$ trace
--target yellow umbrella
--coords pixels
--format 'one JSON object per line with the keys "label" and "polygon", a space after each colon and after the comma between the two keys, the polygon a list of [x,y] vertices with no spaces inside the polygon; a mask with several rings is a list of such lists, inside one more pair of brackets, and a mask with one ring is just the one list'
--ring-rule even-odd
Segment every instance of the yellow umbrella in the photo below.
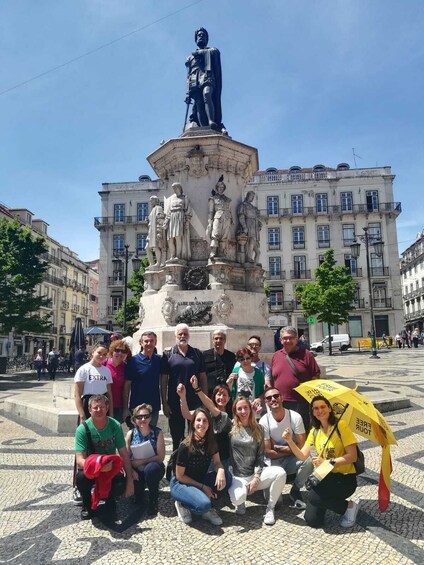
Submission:
{"label": "yellow umbrella", "polygon": [[390,445],[398,445],[395,437],[386,420],[369,399],[357,392],[331,380],[318,379],[299,384],[300,385],[294,389],[310,402],[314,397],[319,395],[325,397],[331,404],[336,415],[347,422],[353,432],[383,447],[379,484],[379,507],[381,512],[386,510],[390,500],[390,475],[392,471],[390,452]]}
{"label": "yellow umbrella", "polygon": [[398,444],[386,420],[369,399],[357,392],[331,380],[318,379],[302,383],[294,389],[310,402],[315,396],[320,395],[328,399],[332,405],[336,415],[346,421],[353,432],[382,446],[393,444]]}

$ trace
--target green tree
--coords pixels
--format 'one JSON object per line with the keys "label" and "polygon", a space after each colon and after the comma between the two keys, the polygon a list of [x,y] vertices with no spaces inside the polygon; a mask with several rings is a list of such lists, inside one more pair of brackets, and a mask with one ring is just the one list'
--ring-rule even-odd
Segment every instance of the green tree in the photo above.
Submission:
{"label": "green tree", "polygon": [[[134,296],[127,300],[126,315],[126,321],[127,333],[130,335],[136,332],[139,319],[139,301],[144,290],[144,274],[145,270],[149,264],[147,257],[144,257],[141,262],[139,270],[133,272],[128,282],[128,287],[134,294]],[[118,311],[115,318],[117,323],[123,328],[124,314],[123,305]]]}
{"label": "green tree", "polygon": [[47,246],[43,237],[34,237],[28,226],[22,226],[17,220],[11,221],[5,218],[0,221],[0,324],[5,334],[13,330],[17,333],[29,332],[43,333],[51,329],[50,314],[40,316],[39,309],[50,305],[50,300],[36,294],[36,286],[43,281],[43,275],[49,266],[42,256],[47,250]]}
{"label": "green tree", "polygon": [[341,324],[348,321],[349,314],[354,308],[353,304],[355,299],[356,288],[352,277],[349,273],[347,268],[343,266],[338,266],[334,258],[334,249],[329,249],[324,255],[324,260],[321,264],[315,271],[316,281],[297,287],[295,293],[300,300],[305,317],[316,316],[319,322],[323,322],[328,325],[329,345],[329,355],[332,355],[331,336],[331,325]]}

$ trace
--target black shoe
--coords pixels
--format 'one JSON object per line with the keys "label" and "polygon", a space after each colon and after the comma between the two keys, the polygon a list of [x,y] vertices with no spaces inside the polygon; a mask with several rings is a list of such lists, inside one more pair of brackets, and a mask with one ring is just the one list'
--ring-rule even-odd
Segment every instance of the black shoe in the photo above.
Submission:
{"label": "black shoe", "polygon": [[93,513],[92,511],[87,509],[84,507],[82,507],[81,514],[81,520],[88,520],[92,518],[93,517]]}
{"label": "black shoe", "polygon": [[300,490],[293,486],[291,489],[289,496],[291,501],[291,507],[293,507],[297,509],[302,510],[306,508],[306,504],[303,500],[302,494],[301,494]]}
{"label": "black shoe", "polygon": [[158,512],[158,502],[157,498],[156,500],[152,499],[154,500],[149,500],[147,511],[147,516],[152,517],[153,517],[157,516]]}

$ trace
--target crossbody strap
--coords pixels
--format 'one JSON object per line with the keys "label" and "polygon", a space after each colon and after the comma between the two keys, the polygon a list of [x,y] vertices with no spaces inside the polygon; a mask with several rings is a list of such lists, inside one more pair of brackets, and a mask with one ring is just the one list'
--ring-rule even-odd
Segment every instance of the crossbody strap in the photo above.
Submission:
{"label": "crossbody strap", "polygon": [[[324,445],[320,453],[319,454],[320,457],[322,457],[322,453],[324,453],[326,447],[331,437],[336,429],[337,429],[340,437],[340,433],[336,424],[333,428]],[[319,431],[315,428],[313,433],[314,435],[314,444],[315,446],[316,439],[318,432]]]}
{"label": "crossbody strap", "polygon": [[91,433],[87,424],[86,421],[83,421],[82,423],[85,429],[87,437],[88,448],[90,453],[92,454],[96,453],[95,452],[94,444],[92,438]]}
{"label": "crossbody strap", "polygon": [[301,374],[293,362],[288,354],[285,354],[287,361],[295,373],[299,381],[302,382],[302,376]]}

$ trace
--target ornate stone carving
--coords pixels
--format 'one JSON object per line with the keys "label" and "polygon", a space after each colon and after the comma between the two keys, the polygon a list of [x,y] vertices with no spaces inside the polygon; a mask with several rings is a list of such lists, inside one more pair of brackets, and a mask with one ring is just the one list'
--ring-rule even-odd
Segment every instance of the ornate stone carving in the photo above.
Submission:
{"label": "ornate stone carving", "polygon": [[[149,197],[152,209],[149,215],[147,243],[145,248],[149,262],[150,267],[156,267],[157,268],[163,264],[163,256],[162,251],[165,251],[164,222],[165,216],[162,208],[159,203],[159,198],[155,195]],[[156,254],[154,258],[153,252]]]}
{"label": "ornate stone carving", "polygon": [[211,304],[199,303],[195,297],[194,303],[187,306],[176,316],[175,323],[185,323],[189,325],[204,325],[209,324],[212,319],[211,309],[212,305]]}
{"label": "ornate stone carving", "polygon": [[225,294],[222,294],[216,303],[214,304],[213,309],[219,321],[224,321],[230,316],[233,309],[233,304],[229,297]]}
{"label": "ornate stone carving", "polygon": [[211,241],[211,246],[210,259],[222,258],[226,258],[228,254],[228,241],[230,237],[230,232],[233,225],[233,220],[230,207],[231,201],[224,193],[226,186],[223,180],[223,175],[221,175],[208,201],[208,223],[206,231],[206,235]]}
{"label": "ornate stone carving", "polygon": [[175,193],[167,199],[166,206],[165,219],[163,227],[166,231],[167,240],[169,253],[168,258],[168,262],[176,261],[176,259],[185,261],[190,260],[191,256],[190,239],[190,229],[191,209],[190,202],[187,196],[183,193],[183,189],[180,183],[173,183],[172,187]]}
{"label": "ornate stone carving", "polygon": [[[253,191],[249,191],[246,195],[245,200],[238,205],[237,213],[239,224],[237,231],[237,233],[239,244],[241,244],[241,236],[247,236],[247,241],[245,251],[245,260],[250,263],[259,263],[259,256],[260,250],[259,243],[261,223],[259,220],[259,210],[252,204],[255,194]],[[239,251],[241,252],[245,249]]]}
{"label": "ornate stone carving", "polygon": [[189,152],[187,156],[187,166],[188,174],[196,178],[200,178],[206,175],[208,171],[208,158],[204,154],[204,153],[199,145],[195,145]]}
{"label": "ornate stone carving", "polygon": [[174,317],[176,308],[176,304],[174,299],[170,297],[166,297],[164,301],[161,309],[163,317],[168,324],[173,324],[174,322]]}
{"label": "ornate stone carving", "polygon": [[191,239],[190,244],[191,244],[192,260],[195,261],[206,261],[209,253],[209,248],[208,244],[206,240],[198,239]]}
{"label": "ornate stone carving", "polygon": [[201,290],[206,289],[208,281],[208,277],[207,272],[205,268],[198,267],[190,269],[185,273],[184,277],[184,281],[188,290]]}

